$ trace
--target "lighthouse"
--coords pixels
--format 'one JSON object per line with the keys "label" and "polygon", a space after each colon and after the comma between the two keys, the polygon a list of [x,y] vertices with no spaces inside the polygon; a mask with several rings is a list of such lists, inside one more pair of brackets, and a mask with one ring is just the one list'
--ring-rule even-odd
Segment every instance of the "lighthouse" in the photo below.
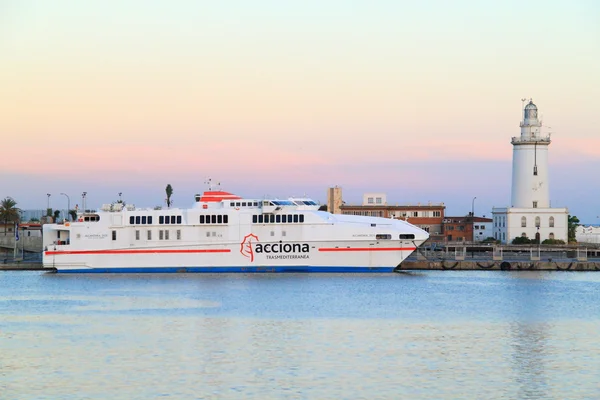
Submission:
{"label": "lighthouse", "polygon": [[542,122],[539,118],[537,106],[530,100],[523,108],[523,118],[520,124],[520,135],[512,138],[511,143],[513,147],[512,170],[511,205],[507,207],[494,207],[492,211],[494,224],[493,232],[494,238],[505,244],[511,243],[517,238],[526,238],[532,240],[536,243],[542,243],[546,240],[550,243],[568,242],[568,211],[567,207],[557,208],[551,208],[549,185],[548,154],[549,146],[551,142],[549,134],[544,134],[542,130]]}
{"label": "lighthouse", "polygon": [[551,141],[549,135],[543,135],[541,129],[543,123],[539,120],[537,106],[530,100],[523,110],[523,119],[520,125],[521,131],[519,136],[512,138],[513,152],[511,206],[519,208],[550,208],[548,173],[548,149]]}

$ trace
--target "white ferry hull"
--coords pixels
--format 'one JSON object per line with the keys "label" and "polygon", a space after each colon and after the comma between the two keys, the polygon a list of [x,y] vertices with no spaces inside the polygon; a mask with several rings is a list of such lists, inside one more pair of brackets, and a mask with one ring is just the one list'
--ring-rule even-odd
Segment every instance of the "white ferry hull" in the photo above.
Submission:
{"label": "white ferry hull", "polygon": [[89,250],[77,251],[62,250],[60,245],[44,253],[44,267],[53,268],[60,272],[80,273],[87,272],[126,272],[130,273],[151,272],[155,273],[180,272],[232,273],[271,272],[391,272],[416,249],[415,244],[398,242],[392,245],[388,242],[384,245],[362,243],[349,243],[332,247],[331,244],[312,244],[307,253],[293,254],[255,254],[255,259],[252,261],[240,254],[240,245],[224,246],[217,248],[211,248],[139,249]]}

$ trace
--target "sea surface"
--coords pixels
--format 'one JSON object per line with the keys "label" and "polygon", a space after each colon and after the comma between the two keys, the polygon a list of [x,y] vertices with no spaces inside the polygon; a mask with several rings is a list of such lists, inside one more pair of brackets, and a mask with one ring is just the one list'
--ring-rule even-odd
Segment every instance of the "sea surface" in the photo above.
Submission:
{"label": "sea surface", "polygon": [[433,271],[391,274],[182,274],[64,275],[39,272],[0,272],[0,399],[281,399],[600,399],[600,272]]}

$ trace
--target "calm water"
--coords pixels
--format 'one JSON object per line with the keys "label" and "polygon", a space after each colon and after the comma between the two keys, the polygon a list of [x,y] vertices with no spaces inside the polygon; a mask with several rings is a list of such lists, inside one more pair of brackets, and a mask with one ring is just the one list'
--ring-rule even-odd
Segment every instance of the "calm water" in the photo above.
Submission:
{"label": "calm water", "polygon": [[145,399],[161,397],[180,399],[213,398],[281,398],[498,399],[584,399],[600,398],[600,273],[442,271],[438,272],[368,275],[61,275],[32,272],[0,272],[0,399]]}

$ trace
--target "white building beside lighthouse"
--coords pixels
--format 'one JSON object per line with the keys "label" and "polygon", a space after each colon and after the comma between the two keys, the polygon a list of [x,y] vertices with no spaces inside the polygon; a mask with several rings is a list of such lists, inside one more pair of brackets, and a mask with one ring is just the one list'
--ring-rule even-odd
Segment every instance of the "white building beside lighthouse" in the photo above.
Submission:
{"label": "white building beside lighthouse", "polygon": [[523,120],[520,124],[521,130],[520,136],[512,138],[513,152],[511,206],[504,208],[494,208],[492,212],[494,238],[504,243],[510,243],[517,237],[526,237],[542,242],[547,239],[552,239],[568,241],[568,208],[551,208],[549,192],[548,151],[551,142],[550,135],[542,134],[542,123],[538,118],[538,110],[531,100],[524,108]]}

